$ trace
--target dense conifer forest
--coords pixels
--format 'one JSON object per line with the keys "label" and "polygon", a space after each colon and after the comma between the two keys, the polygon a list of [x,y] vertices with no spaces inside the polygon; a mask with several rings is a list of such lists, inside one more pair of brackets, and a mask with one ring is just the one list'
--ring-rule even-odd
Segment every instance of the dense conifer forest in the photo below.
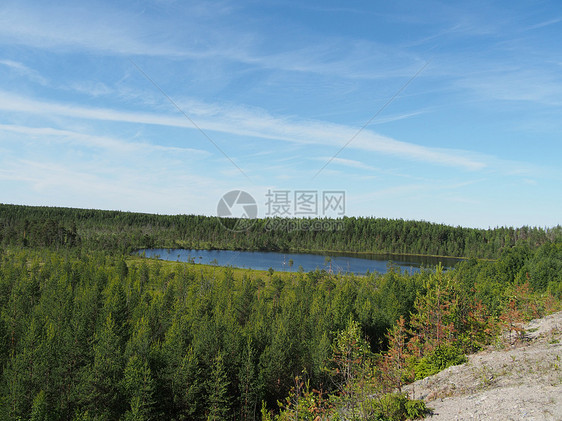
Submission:
{"label": "dense conifer forest", "polygon": [[191,215],[179,215],[173,216],[110,211],[63,208],[0,205],[0,244],[40,246],[71,247],[78,244],[89,249],[127,253],[140,248],[179,248],[281,251],[330,251],[393,254],[410,254],[486,258],[497,258],[503,249],[522,243],[534,247],[562,238],[562,227],[542,228],[535,227],[479,229],[456,227],[420,221],[393,220],[380,218],[363,218],[347,217],[340,219],[256,219],[247,231],[237,232],[225,229],[232,221],[220,218]]}
{"label": "dense conifer forest", "polygon": [[[400,393],[404,384],[465,360],[465,355],[497,340],[499,331],[507,330],[515,342],[519,334],[518,322],[559,309],[562,296],[562,244],[559,227],[552,229],[525,228],[467,229],[420,222],[366,218],[343,218],[344,230],[333,232],[275,232],[262,229],[267,221],[259,220],[247,234],[227,232],[216,218],[192,216],[164,216],[102,211],[1,205],[0,210],[0,419],[65,420],[270,420],[365,419],[398,420],[419,417],[428,411],[422,401],[412,401]],[[473,257],[444,272],[440,267],[411,275],[390,267],[388,273],[357,276],[318,271],[307,273],[263,272],[150,260],[130,256],[130,250],[151,246],[259,249],[374,251],[442,254]]]}

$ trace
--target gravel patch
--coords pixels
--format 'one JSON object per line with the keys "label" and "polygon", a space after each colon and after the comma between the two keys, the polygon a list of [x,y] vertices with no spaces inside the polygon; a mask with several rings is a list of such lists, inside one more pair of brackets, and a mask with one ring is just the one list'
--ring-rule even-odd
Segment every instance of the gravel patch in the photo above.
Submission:
{"label": "gravel patch", "polygon": [[508,340],[486,350],[470,356],[468,362],[462,365],[451,367],[435,375],[409,385],[403,389],[416,399],[424,399],[434,413],[426,419],[433,420],[562,420],[562,311],[540,319],[534,320],[524,325],[525,335],[512,346]]}

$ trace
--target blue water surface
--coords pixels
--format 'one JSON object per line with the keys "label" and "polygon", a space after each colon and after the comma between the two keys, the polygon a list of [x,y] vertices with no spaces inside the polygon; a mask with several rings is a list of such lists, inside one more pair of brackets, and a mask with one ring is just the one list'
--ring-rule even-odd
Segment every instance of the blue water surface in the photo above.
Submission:
{"label": "blue water surface", "polygon": [[267,270],[271,268],[276,271],[295,272],[301,270],[305,272],[320,270],[330,271],[334,273],[348,273],[361,274],[377,272],[386,273],[390,265],[410,273],[419,272],[421,267],[431,268],[440,263],[446,267],[451,267],[459,260],[455,259],[397,255],[357,255],[334,253],[326,254],[290,253],[251,251],[176,249],[144,249],[136,252],[140,255],[151,258],[156,258],[168,261],[188,262],[192,263],[262,270]]}

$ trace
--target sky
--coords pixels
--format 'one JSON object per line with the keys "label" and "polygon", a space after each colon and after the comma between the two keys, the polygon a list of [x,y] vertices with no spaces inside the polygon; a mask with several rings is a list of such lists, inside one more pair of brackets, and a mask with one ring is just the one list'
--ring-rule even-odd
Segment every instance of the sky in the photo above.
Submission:
{"label": "sky", "polygon": [[[0,6],[0,203],[106,209],[167,214],[216,215],[221,196],[236,189],[246,192],[256,201],[258,216],[299,216],[306,210],[309,216],[364,216],[421,220],[469,227],[524,226],[548,227],[562,224],[562,9],[558,1],[395,1],[171,1],[3,1]],[[339,207],[324,206],[324,197],[335,192],[343,198]]]}

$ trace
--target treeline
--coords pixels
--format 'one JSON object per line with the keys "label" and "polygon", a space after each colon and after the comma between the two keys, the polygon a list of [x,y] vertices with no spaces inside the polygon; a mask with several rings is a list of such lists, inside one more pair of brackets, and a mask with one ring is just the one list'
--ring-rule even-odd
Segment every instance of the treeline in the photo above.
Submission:
{"label": "treeline", "polygon": [[128,253],[139,248],[182,248],[281,251],[332,251],[389,254],[410,254],[489,258],[497,258],[503,249],[519,244],[526,244],[533,248],[562,238],[562,227],[545,228],[527,227],[503,227],[485,230],[450,226],[420,221],[395,220],[379,218],[305,219],[260,219],[253,221],[248,229],[237,232],[224,227],[234,227],[237,221],[194,215],[178,215],[172,216],[111,211],[6,205],[0,205],[0,245],[72,247],[79,245],[89,250],[103,250],[122,253]]}
{"label": "treeline", "polygon": [[[386,407],[386,392],[401,386],[404,379],[420,377],[462,357],[462,353],[482,346],[490,338],[492,321],[505,320],[511,327],[523,312],[532,318],[556,307],[562,295],[562,243],[532,248],[525,244],[504,250],[498,262],[470,260],[449,271],[425,271],[411,276],[391,269],[386,275],[374,274],[369,276],[333,275],[324,271],[305,273],[265,273],[118,257],[79,248],[43,248],[5,247],[0,256],[0,419],[91,420],[95,419],[252,420],[263,418],[303,419],[302,405],[309,405],[309,414],[356,410],[372,418]],[[396,397],[400,408],[421,410]],[[379,419],[405,419],[401,415]]]}

